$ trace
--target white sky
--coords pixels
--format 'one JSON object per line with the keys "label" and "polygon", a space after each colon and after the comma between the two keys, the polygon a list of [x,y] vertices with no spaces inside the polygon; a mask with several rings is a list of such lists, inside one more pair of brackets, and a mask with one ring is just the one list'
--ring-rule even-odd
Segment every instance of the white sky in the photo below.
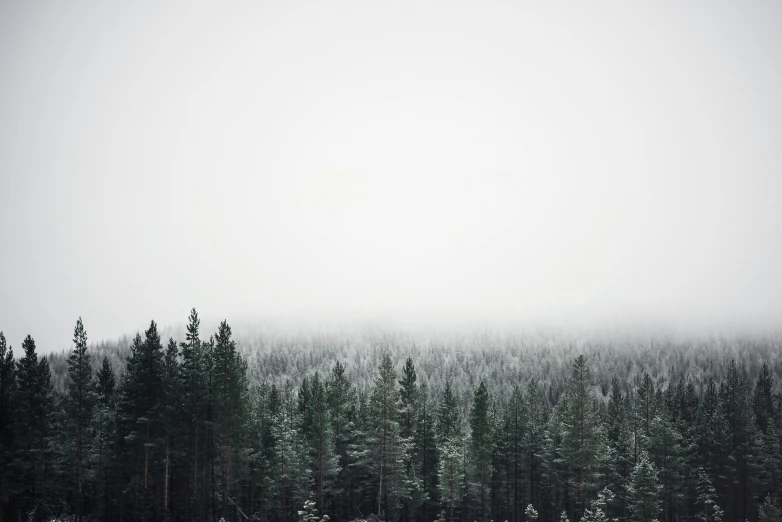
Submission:
{"label": "white sky", "polygon": [[184,322],[192,305],[205,317],[384,318],[421,321],[616,322],[630,318],[679,324],[740,325],[753,328],[782,326],[782,2],[723,2],[339,1],[217,2],[33,2],[0,0],[0,327],[16,350],[29,332],[44,352],[69,347],[76,318],[81,315],[92,341],[145,328],[152,317],[163,325]]}

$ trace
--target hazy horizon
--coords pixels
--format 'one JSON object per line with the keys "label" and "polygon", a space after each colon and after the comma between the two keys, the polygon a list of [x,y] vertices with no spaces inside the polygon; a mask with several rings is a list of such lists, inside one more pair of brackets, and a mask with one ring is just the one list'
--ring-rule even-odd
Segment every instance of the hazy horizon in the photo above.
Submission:
{"label": "hazy horizon", "polygon": [[208,320],[349,323],[379,321],[391,324],[616,327],[639,324],[690,330],[780,331],[782,324],[782,48],[782,3],[748,2],[558,5],[439,1],[375,4],[355,1],[224,4],[191,3],[189,9],[143,2],[131,4],[3,2],[0,10],[0,327],[18,355],[23,337],[31,333],[43,353],[69,348],[75,321],[81,315],[91,342],[144,330],[152,318],[162,325],[183,325],[192,306]]}

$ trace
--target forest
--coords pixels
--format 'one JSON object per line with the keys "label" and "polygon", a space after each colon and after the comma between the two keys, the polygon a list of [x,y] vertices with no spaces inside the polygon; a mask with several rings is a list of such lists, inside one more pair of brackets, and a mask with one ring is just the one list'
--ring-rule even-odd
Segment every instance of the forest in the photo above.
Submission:
{"label": "forest", "polygon": [[470,334],[424,335],[373,329],[349,335],[335,331],[293,335],[257,335],[238,340],[225,320],[207,335],[194,308],[182,332],[173,332],[168,341],[155,321],[133,337],[90,344],[81,318],[75,323],[71,351],[40,356],[32,336],[24,338],[18,356],[0,331],[0,522],[65,520],[146,521],[397,521],[401,522],[654,521],[780,521],[782,496],[782,345],[778,337],[563,335],[547,332],[526,335],[481,331]]}

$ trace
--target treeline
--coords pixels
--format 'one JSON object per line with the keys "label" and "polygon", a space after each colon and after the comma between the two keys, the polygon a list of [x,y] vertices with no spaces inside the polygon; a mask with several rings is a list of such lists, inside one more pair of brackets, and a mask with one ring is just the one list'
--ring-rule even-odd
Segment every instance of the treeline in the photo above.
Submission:
{"label": "treeline", "polygon": [[[369,383],[355,383],[344,361],[333,360],[328,371],[315,371],[296,381],[274,378],[277,369],[249,366],[226,321],[207,339],[202,336],[198,314],[192,310],[183,341],[163,341],[155,322],[132,340],[124,364],[92,360],[82,319],[77,322],[62,389],[56,391],[48,357],[39,358],[33,338],[25,338],[18,361],[0,332],[0,521],[67,519],[127,521],[202,520],[265,521],[382,519],[404,522],[455,521],[559,521],[746,520],[779,521],[782,486],[782,394],[777,393],[770,365],[732,361],[722,370],[700,371],[697,381],[675,370],[664,386],[646,372],[628,387],[628,367],[618,363],[609,386],[595,382],[589,357],[575,356],[566,379],[553,379],[545,365],[521,382],[497,382],[487,378],[471,384],[449,377],[434,391],[418,375],[415,358],[393,360],[387,346],[382,346]],[[469,386],[469,399],[465,405],[457,392]],[[286,353],[276,353],[276,363],[285,366]],[[269,378],[251,379],[252,372]]]}

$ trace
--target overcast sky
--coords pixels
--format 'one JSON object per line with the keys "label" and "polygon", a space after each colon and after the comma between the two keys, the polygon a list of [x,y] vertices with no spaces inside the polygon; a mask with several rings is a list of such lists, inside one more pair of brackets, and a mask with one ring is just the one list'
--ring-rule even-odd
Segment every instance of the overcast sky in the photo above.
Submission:
{"label": "overcast sky", "polygon": [[16,350],[29,332],[44,352],[69,347],[76,318],[82,316],[92,341],[144,329],[153,318],[163,325],[184,322],[192,305],[207,317],[511,321],[517,324],[622,321],[629,318],[684,324],[741,325],[756,329],[782,325],[782,2],[631,2],[431,1],[229,2],[33,2],[0,0],[0,327]]}

